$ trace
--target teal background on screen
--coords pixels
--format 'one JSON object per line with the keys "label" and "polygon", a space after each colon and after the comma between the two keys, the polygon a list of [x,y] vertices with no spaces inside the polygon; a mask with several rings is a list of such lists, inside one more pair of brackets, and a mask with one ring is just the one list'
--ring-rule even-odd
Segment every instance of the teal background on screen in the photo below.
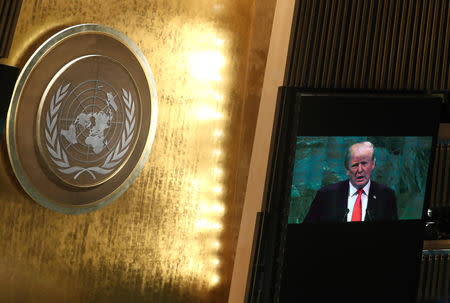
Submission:
{"label": "teal background on screen", "polygon": [[375,147],[376,166],[371,179],[379,183],[385,184],[394,190],[396,194],[399,219],[420,219],[422,215],[432,141],[432,137],[302,137],[297,137],[295,159],[293,174],[288,223],[302,223],[314,198],[317,190],[324,186],[348,179],[344,165],[345,153],[349,146],[357,142],[368,141],[372,142]]}

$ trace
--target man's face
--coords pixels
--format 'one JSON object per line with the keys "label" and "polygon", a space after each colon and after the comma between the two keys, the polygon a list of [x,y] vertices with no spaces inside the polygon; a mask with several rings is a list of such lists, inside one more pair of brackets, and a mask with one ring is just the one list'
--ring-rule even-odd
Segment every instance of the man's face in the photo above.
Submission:
{"label": "man's face", "polygon": [[347,163],[347,174],[353,186],[358,189],[363,188],[367,184],[371,177],[372,172],[375,167],[375,159],[372,160],[372,156],[373,150],[367,147],[351,147],[351,153],[349,163]]}

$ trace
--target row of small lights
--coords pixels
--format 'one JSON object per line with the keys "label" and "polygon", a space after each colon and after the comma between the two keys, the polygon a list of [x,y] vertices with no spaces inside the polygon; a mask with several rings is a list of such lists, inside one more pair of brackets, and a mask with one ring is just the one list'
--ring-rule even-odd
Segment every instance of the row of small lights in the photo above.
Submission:
{"label": "row of small lights", "polygon": [[[213,132],[214,141],[217,145],[213,150],[212,158],[215,162],[213,168],[210,172],[211,176],[207,177],[213,181],[210,189],[214,196],[214,202],[210,203],[202,203],[199,205],[200,219],[196,222],[195,227],[197,231],[211,233],[212,237],[212,249],[216,255],[210,259],[211,265],[215,269],[209,278],[209,282],[211,286],[217,285],[220,281],[217,271],[220,264],[217,254],[222,244],[218,241],[218,235],[224,227],[220,221],[225,212],[225,208],[221,200],[221,196],[223,192],[223,186],[221,182],[224,173],[222,168],[218,166],[221,160],[223,153],[220,147],[224,135],[223,128],[216,128]],[[223,81],[219,71],[225,63],[224,57],[220,50],[223,47],[224,41],[216,38],[212,38],[213,44],[215,49],[208,51],[202,51],[196,54],[191,60],[191,75],[200,81],[206,81],[207,83]],[[196,109],[196,118],[200,121],[209,121],[216,122],[223,119],[223,113],[214,109],[212,106],[203,106]],[[215,103],[224,101],[224,96],[219,92],[212,90],[208,85],[203,93],[208,96],[208,101],[211,100]],[[198,190],[200,186],[199,182],[194,182]]]}

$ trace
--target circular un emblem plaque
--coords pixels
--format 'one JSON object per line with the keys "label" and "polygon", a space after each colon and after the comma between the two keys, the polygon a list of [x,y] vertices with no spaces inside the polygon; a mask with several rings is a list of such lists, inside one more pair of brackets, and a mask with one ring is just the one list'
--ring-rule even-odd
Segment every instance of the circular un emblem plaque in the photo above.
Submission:
{"label": "circular un emblem plaque", "polygon": [[157,101],[155,84],[146,59],[134,43],[120,32],[102,25],[86,24],[68,28],[51,37],[34,53],[22,70],[16,85],[7,119],[7,137],[8,151],[14,172],[26,192],[41,205],[63,213],[83,213],[95,210],[113,201],[128,188],[143,166],[147,158],[154,138],[156,127]]}

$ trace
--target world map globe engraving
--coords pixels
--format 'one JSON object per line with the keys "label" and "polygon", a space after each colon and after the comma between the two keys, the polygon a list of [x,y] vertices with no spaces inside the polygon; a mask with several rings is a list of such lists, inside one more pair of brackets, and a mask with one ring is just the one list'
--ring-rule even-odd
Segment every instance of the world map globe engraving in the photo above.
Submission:
{"label": "world map globe engraving", "polygon": [[104,81],[96,80],[88,80],[79,84],[71,90],[63,104],[61,110],[61,115],[59,119],[60,138],[62,147],[66,152],[69,158],[81,163],[88,164],[96,163],[102,160],[114,149],[118,142],[124,126],[124,111],[120,96],[114,87]]}

